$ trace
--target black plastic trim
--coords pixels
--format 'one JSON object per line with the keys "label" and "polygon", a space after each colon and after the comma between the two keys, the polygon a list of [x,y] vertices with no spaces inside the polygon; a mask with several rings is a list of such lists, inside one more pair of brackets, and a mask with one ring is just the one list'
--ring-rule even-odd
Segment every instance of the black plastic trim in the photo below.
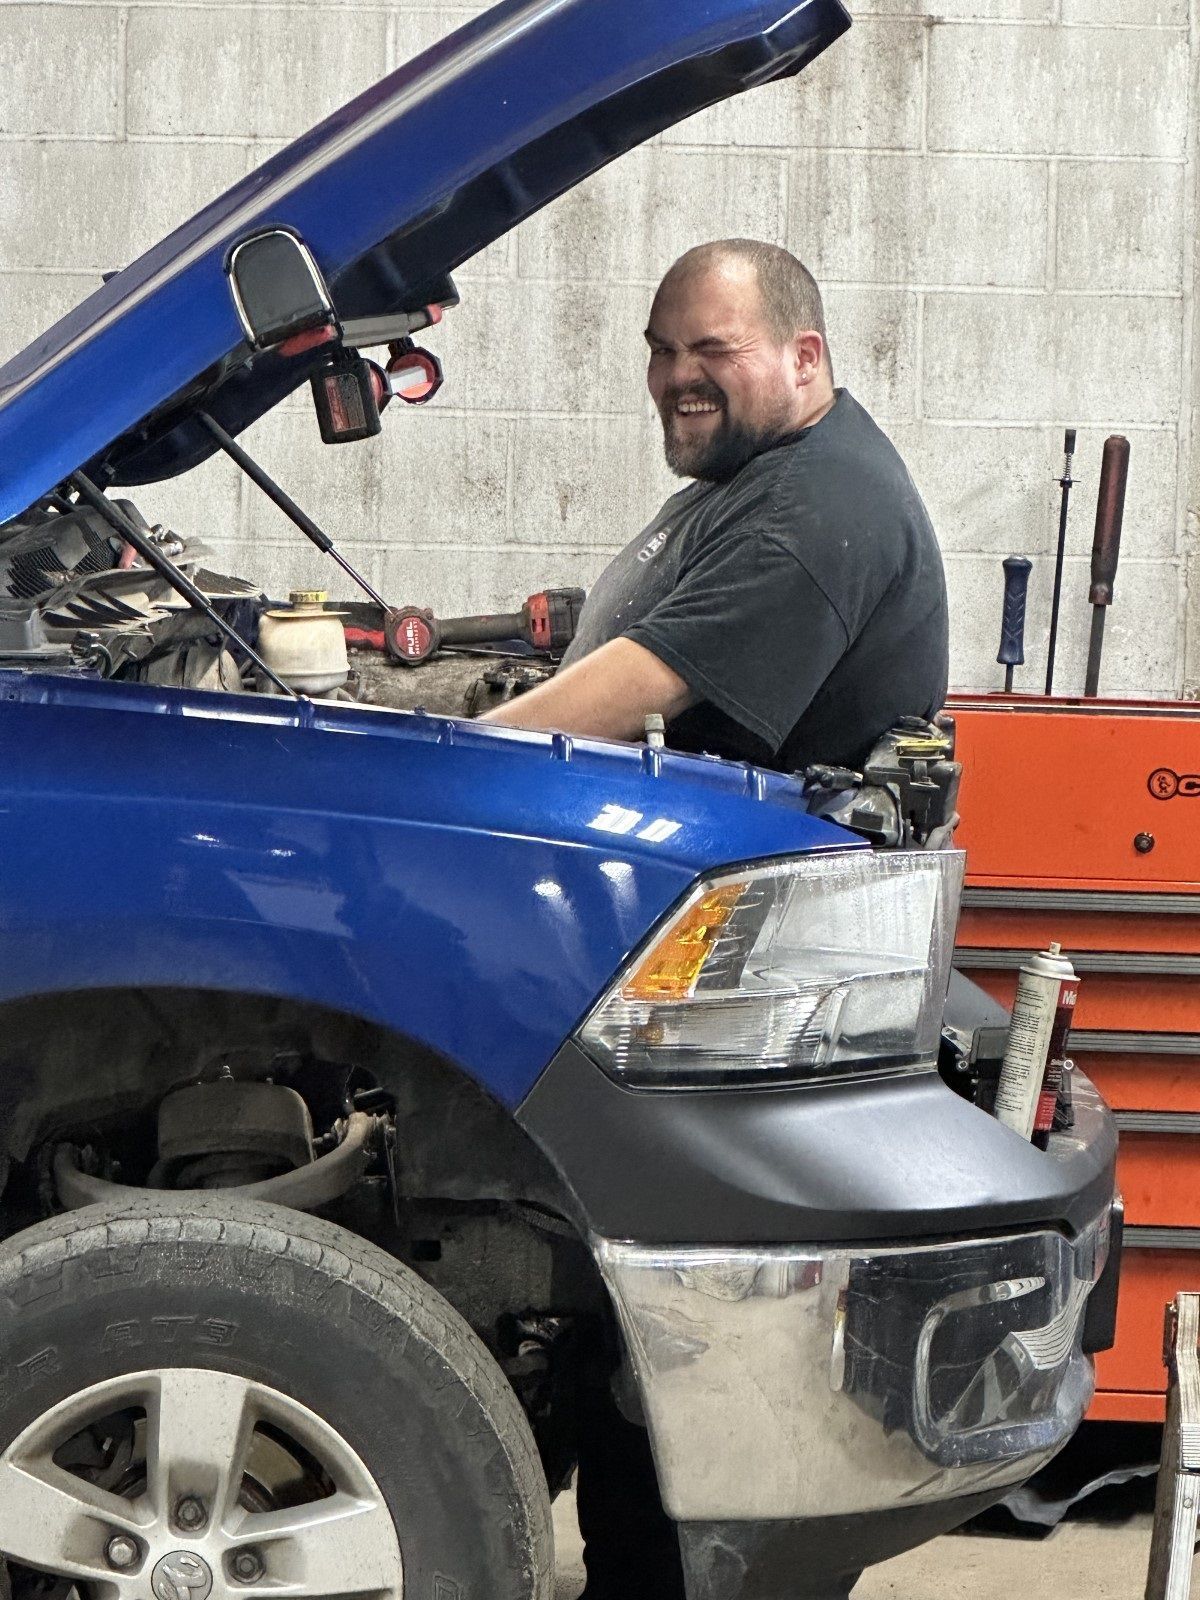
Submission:
{"label": "black plastic trim", "polygon": [[727,1089],[666,1093],[630,1090],[614,1082],[574,1043],[565,1045],[517,1111],[517,1120],[547,1155],[576,1199],[583,1223],[597,1234],[647,1243],[725,1245],[966,1238],[1037,1224],[1078,1230],[1094,1220],[1112,1200],[1116,1137],[1112,1116],[1080,1073],[1075,1129],[1041,1152],[949,1089],[936,1074],[779,1089]]}

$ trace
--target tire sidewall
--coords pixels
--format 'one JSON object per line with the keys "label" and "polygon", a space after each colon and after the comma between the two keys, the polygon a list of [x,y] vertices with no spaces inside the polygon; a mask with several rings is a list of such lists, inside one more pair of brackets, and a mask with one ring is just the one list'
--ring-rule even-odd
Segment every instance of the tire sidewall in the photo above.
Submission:
{"label": "tire sidewall", "polygon": [[[512,1437],[512,1417],[496,1417],[504,1379],[481,1344],[446,1303],[398,1265],[383,1273],[317,1240],[271,1227],[173,1217],[89,1225],[87,1211],[75,1214],[82,1227],[20,1249],[36,1230],[0,1250],[0,1448],[69,1396],[106,1379],[156,1368],[195,1367],[228,1371],[278,1390],[305,1405],[335,1429],[369,1469],[393,1517],[403,1557],[405,1600],[525,1600],[543,1594],[537,1508],[514,1470],[514,1455],[533,1442]],[[301,1217],[296,1224],[339,1232]]]}

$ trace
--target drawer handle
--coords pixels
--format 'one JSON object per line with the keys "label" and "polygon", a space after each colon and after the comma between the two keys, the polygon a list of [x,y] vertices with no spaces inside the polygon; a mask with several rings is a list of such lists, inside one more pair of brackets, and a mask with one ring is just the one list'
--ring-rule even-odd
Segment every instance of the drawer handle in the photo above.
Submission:
{"label": "drawer handle", "polygon": [[[1200,955],[1147,952],[1072,951],[1070,958],[1077,972],[1149,976],[1187,976],[1200,975]],[[999,948],[957,946],[954,954],[953,965],[966,970],[986,969],[997,970],[1017,969],[1028,960],[1028,951]]]}
{"label": "drawer handle", "polygon": [[1179,1228],[1125,1225],[1124,1234],[1124,1244],[1126,1248],[1153,1250],[1167,1250],[1200,1251],[1200,1228]]}
{"label": "drawer handle", "polygon": [[1200,1033],[1128,1032],[1074,1029],[1071,1035],[1072,1051],[1079,1053],[1181,1055],[1200,1055]]}
{"label": "drawer handle", "polygon": [[1200,1113],[1142,1111],[1138,1112],[1115,1112],[1114,1120],[1119,1131],[1133,1133],[1137,1132],[1184,1135],[1200,1135]]}
{"label": "drawer handle", "polygon": [[963,892],[962,905],[971,908],[1037,910],[1056,912],[1078,911],[1092,913],[1200,915],[1200,895],[1185,893],[1154,893],[1119,891],[1092,891],[1028,890],[967,885]]}

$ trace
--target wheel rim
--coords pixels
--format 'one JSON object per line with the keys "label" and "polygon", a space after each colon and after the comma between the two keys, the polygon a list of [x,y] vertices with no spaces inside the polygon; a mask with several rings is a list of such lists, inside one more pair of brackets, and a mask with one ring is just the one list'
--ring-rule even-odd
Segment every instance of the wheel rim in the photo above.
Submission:
{"label": "wheel rim", "polygon": [[402,1598],[402,1558],[395,1527],[381,1492],[363,1462],[330,1424],[288,1395],[225,1371],[171,1367],[114,1378],[79,1392],[40,1417],[0,1456],[0,1551],[8,1560],[66,1581],[103,1600],[252,1600],[259,1595]]}

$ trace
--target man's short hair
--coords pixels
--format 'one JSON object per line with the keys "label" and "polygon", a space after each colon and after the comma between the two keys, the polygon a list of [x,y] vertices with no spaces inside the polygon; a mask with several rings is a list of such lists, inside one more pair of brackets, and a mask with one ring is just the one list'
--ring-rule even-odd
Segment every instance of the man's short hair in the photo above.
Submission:
{"label": "man's short hair", "polygon": [[754,268],[769,327],[781,343],[806,330],[818,331],[828,344],[822,298],[815,278],[794,254],[780,246],[750,239],[733,238],[700,245],[685,253],[669,270],[667,277],[688,276],[727,260],[743,261]]}

